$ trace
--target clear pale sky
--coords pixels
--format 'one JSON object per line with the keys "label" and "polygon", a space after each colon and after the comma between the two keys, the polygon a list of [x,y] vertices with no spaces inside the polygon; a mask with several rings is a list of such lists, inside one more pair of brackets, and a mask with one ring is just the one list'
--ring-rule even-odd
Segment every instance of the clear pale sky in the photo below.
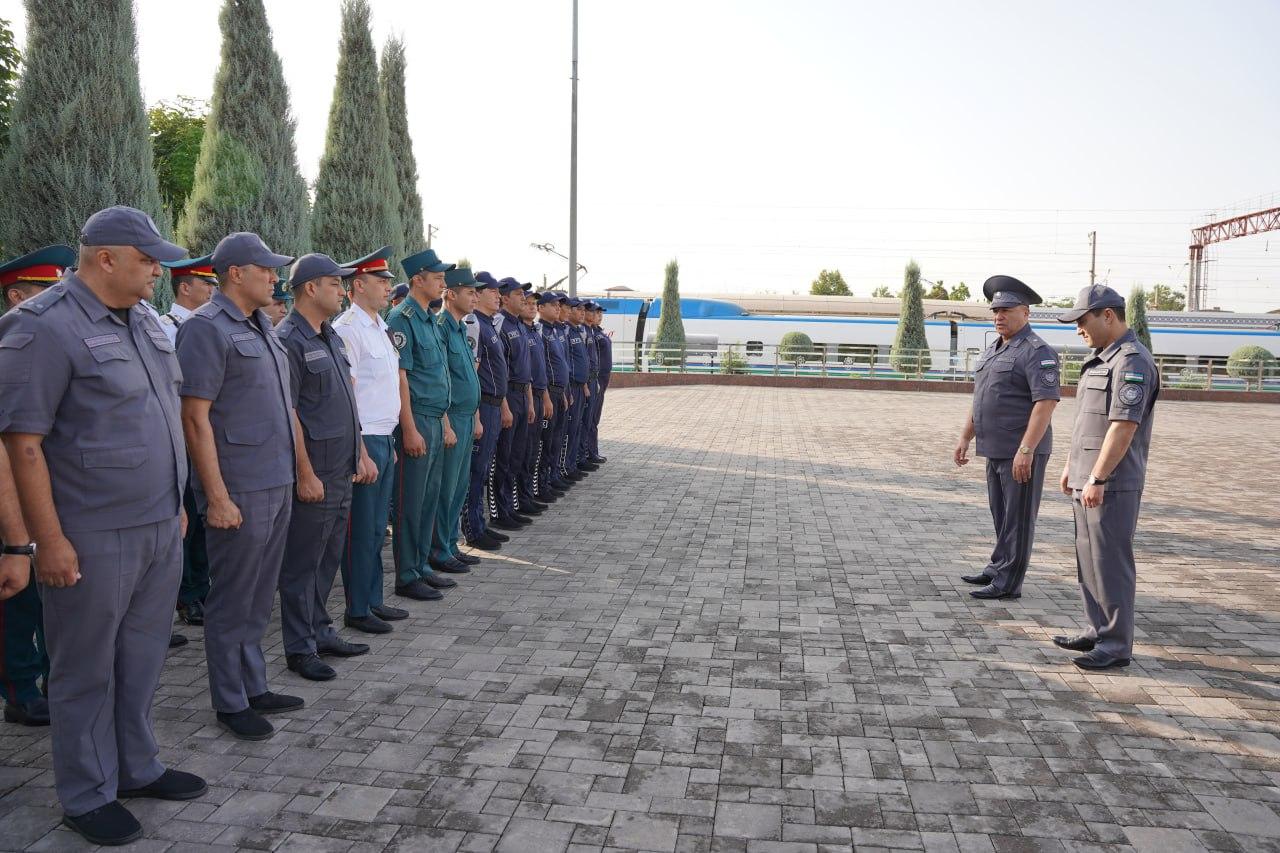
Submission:
{"label": "clear pale sky", "polygon": [[[1134,283],[1185,285],[1189,230],[1209,214],[1280,205],[1280,118],[1275,87],[1280,75],[1280,2],[1273,0],[1102,2],[897,2],[721,0],[581,0],[579,257],[589,270],[579,286],[589,293],[620,283],[646,293],[660,290],[665,261],[679,259],[683,292],[805,292],[820,268],[840,268],[856,294],[900,284],[904,264],[915,257],[927,279],[978,286],[991,273],[1016,274],[1047,296],[1071,294],[1089,281],[1088,231],[1098,231],[1097,276],[1126,293]],[[446,257],[466,256],[480,269],[542,281],[566,275],[567,264],[528,246],[546,240],[568,254],[570,0],[372,0],[376,44],[395,32],[407,38],[409,111],[427,219],[439,228],[434,245]],[[274,37],[292,94],[300,162],[308,180],[315,178],[331,101],[339,23],[338,0],[266,0]],[[181,95],[208,98],[219,59],[218,0],[136,0],[140,71],[147,104]],[[1280,232],[1233,241],[1210,251],[1211,304],[1248,312],[1280,307]],[[19,0],[0,0],[23,45],[26,15]]]}

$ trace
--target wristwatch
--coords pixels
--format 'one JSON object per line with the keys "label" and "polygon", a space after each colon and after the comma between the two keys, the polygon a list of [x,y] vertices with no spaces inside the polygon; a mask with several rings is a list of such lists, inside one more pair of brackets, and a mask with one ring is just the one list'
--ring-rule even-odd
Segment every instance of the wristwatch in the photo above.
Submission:
{"label": "wristwatch", "polygon": [[1091,475],[1086,484],[1090,486],[1095,485],[1104,485],[1108,482],[1108,478],[1100,478],[1095,475]]}
{"label": "wristwatch", "polygon": [[7,556],[12,555],[26,556],[34,558],[36,551],[35,542],[32,542],[25,545],[6,545],[0,548],[0,553]]}
{"label": "wristwatch", "polygon": [[1032,448],[1026,445],[1021,445],[1018,450],[1019,453],[1025,455],[1030,455],[1032,452]]}

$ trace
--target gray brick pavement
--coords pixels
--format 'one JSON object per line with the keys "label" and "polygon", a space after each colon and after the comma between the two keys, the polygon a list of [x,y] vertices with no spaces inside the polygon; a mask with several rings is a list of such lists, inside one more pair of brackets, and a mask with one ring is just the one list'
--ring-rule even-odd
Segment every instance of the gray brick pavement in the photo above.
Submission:
{"label": "gray brick pavement", "polygon": [[[700,387],[610,392],[603,440],[610,462],[439,604],[422,604],[366,657],[338,661],[339,679],[315,686],[286,673],[278,633],[270,634],[275,689],[303,694],[309,702],[270,742],[242,744],[216,728],[209,708],[200,636],[169,659],[154,717],[167,761],[210,779],[210,794],[193,803],[132,802],[148,833],[139,850],[678,851],[685,853],[898,849],[935,851],[1280,850],[1280,546],[1274,412],[1262,405],[1181,403],[1161,404],[1139,537],[1139,632],[1133,667],[1106,676],[1077,672],[1047,638],[1079,620],[1068,504],[1046,494],[1033,564],[1021,602],[976,603],[956,576],[983,564],[990,543],[980,462],[958,472],[948,458],[968,400],[950,395]],[[0,724],[0,848],[56,851],[85,847],[58,823],[45,734]],[[1063,447],[1074,403],[1065,401],[1054,423]]]}

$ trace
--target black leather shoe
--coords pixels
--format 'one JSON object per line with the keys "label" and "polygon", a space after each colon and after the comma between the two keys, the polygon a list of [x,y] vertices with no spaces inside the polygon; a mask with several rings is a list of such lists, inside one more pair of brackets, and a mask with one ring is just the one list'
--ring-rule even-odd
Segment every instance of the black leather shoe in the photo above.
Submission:
{"label": "black leather shoe", "polygon": [[526,526],[532,524],[534,520],[532,517],[517,512],[512,514],[511,520],[522,526]]}
{"label": "black leather shoe", "polygon": [[120,846],[136,840],[142,836],[143,830],[141,825],[128,809],[118,802],[114,801],[80,816],[63,815],[62,823],[76,832],[91,843],[106,846]]}
{"label": "black leather shoe", "polygon": [[982,573],[977,574],[963,575],[959,577],[965,583],[983,586],[990,584],[993,578]]}
{"label": "black leather shoe", "polygon": [[431,568],[436,572],[441,572],[447,574],[465,574],[470,572],[469,565],[457,560],[451,560],[446,562],[440,562],[434,561],[430,562]]}
{"label": "black leather shoe", "polygon": [[5,703],[3,714],[3,719],[7,722],[30,727],[41,727],[50,725],[50,719],[48,701],[43,697],[39,697],[23,702]]}
{"label": "black leather shoe", "polygon": [[327,664],[320,660],[317,654],[306,653],[288,654],[286,660],[288,669],[306,679],[314,681],[327,681],[336,678],[336,671]]}
{"label": "black leather shoe", "polygon": [[179,648],[187,645],[189,641],[188,638],[181,634],[176,633],[172,633],[168,643],[168,648],[171,649]]}
{"label": "black leather shoe", "polygon": [[586,478],[587,474],[583,471],[569,471],[565,476],[565,479],[576,483]]}
{"label": "black leather shoe", "polygon": [[177,609],[180,620],[190,626],[202,626],[204,623],[204,611],[202,602],[196,601],[189,603],[185,603],[179,602]]}
{"label": "black leather shoe", "polygon": [[465,565],[470,566],[479,564],[482,560],[478,557],[464,553],[454,553],[454,559]]}
{"label": "black leather shoe", "polygon": [[1013,600],[1020,599],[1021,594],[1013,592],[1004,592],[999,590],[992,585],[988,585],[980,589],[969,592],[970,596],[978,599],[989,600]]}
{"label": "black leather shoe", "polygon": [[384,634],[391,633],[393,628],[382,619],[372,613],[362,617],[344,616],[344,625],[349,628],[370,634]]}
{"label": "black leather shoe", "polygon": [[1127,667],[1131,662],[1131,658],[1121,658],[1111,659],[1100,657],[1092,653],[1073,658],[1072,663],[1080,668],[1090,670],[1103,670]]}
{"label": "black leather shoe", "polygon": [[514,521],[500,518],[490,522],[490,527],[502,530],[509,530],[513,531],[521,529],[523,525]]}
{"label": "black leather shoe", "polygon": [[449,578],[432,572],[422,579],[423,583],[435,590],[441,590],[450,589],[456,587],[457,583]]}
{"label": "black leather shoe", "polygon": [[371,608],[371,614],[385,621],[398,621],[406,619],[410,616],[408,611],[393,607],[384,605],[379,605]]}
{"label": "black leather shoe", "polygon": [[406,585],[396,585],[395,590],[396,594],[408,598],[421,601],[431,601],[443,599],[443,595],[420,580],[416,580]]}
{"label": "black leather shoe", "polygon": [[595,456],[589,457],[589,461],[597,466],[602,465],[607,461],[607,457],[596,455]]}
{"label": "black leather shoe", "polygon": [[1059,647],[1067,650],[1083,652],[1089,652],[1093,650],[1096,644],[1096,640],[1090,638],[1078,636],[1076,637],[1070,637],[1063,635],[1059,635],[1052,638],[1053,643]]}
{"label": "black leather shoe", "polygon": [[274,726],[251,707],[238,712],[232,713],[217,712],[216,716],[218,723],[225,728],[234,736],[239,739],[253,741],[265,740],[271,737],[274,732]]}
{"label": "black leather shoe", "polygon": [[505,543],[510,541],[510,537],[505,534],[492,530],[486,530],[485,535],[499,543]]}
{"label": "black leather shoe", "polygon": [[305,706],[305,702],[302,698],[283,694],[278,694],[268,691],[257,696],[247,698],[251,709],[260,714],[282,713],[300,709]]}
{"label": "black leather shoe", "polygon": [[474,540],[468,540],[467,544],[471,547],[479,550],[488,551],[496,551],[500,549],[502,543],[487,534],[485,536]]}
{"label": "black leather shoe", "polygon": [[554,481],[551,485],[552,493],[559,497],[561,497],[568,493],[569,490],[572,484],[562,481]]}
{"label": "black leather shoe", "polygon": [[518,512],[523,515],[532,517],[539,515],[546,509],[547,505],[541,504],[533,505],[532,502],[521,500]]}
{"label": "black leather shoe", "polygon": [[593,472],[599,469],[599,465],[596,464],[589,461],[585,461],[579,464],[579,469],[591,472]]}
{"label": "black leather shoe", "polygon": [[367,644],[350,642],[338,637],[317,645],[317,654],[325,656],[348,657],[360,656],[368,653],[371,649]]}
{"label": "black leather shoe", "polygon": [[166,769],[157,779],[147,785],[133,789],[120,789],[117,795],[122,798],[145,798],[176,801],[195,799],[207,792],[208,786],[202,778],[193,774],[172,769]]}

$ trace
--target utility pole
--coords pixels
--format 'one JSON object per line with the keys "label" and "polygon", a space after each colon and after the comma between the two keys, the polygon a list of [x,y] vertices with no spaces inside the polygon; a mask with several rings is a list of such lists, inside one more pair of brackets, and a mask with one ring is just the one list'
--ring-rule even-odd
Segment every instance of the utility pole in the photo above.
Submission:
{"label": "utility pole", "polygon": [[1090,281],[1091,288],[1095,284],[1096,258],[1096,231],[1092,231],[1088,234],[1091,250]]}
{"label": "utility pole", "polygon": [[578,0],[573,0],[572,25],[571,105],[571,152],[570,175],[569,246],[569,295],[575,298],[577,294],[577,144],[578,82]]}
{"label": "utility pole", "polygon": [[430,249],[432,245],[432,238],[438,229],[429,223],[427,225],[427,235],[426,248]]}

